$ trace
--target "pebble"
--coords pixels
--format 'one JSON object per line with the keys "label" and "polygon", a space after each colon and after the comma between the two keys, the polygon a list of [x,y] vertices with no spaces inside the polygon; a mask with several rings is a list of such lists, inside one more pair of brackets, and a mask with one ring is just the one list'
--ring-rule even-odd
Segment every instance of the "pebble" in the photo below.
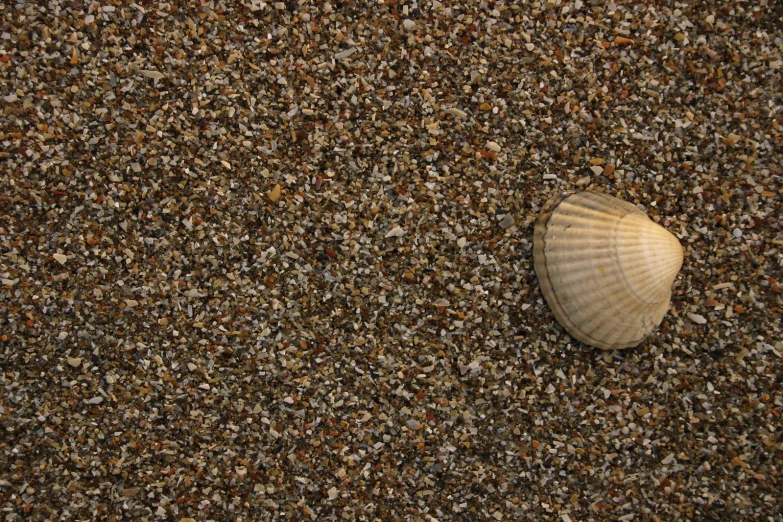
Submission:
{"label": "pebble", "polygon": [[699,314],[692,313],[688,313],[687,316],[690,320],[697,324],[705,324],[707,323],[707,319],[701,315]]}
{"label": "pebble", "polygon": [[467,113],[457,108],[448,108],[443,111],[446,113],[461,118],[465,118],[467,117]]}
{"label": "pebble", "polygon": [[276,184],[270,191],[268,195],[268,197],[272,202],[276,202],[280,199],[281,195],[281,188],[282,188],[280,184]]}
{"label": "pebble", "polygon": [[161,79],[162,79],[166,76],[165,75],[155,70],[141,70],[140,72],[143,77],[155,80],[156,82]]}
{"label": "pebble", "polygon": [[354,54],[357,50],[354,46],[350,48],[345,50],[337,53],[334,55],[334,59],[338,60],[342,60],[349,57]]}
{"label": "pebble", "polygon": [[389,230],[385,235],[385,239],[386,238],[400,237],[406,234],[406,231],[402,228],[398,226],[395,226]]}
{"label": "pebble", "polygon": [[489,141],[486,145],[486,148],[491,151],[497,153],[501,151],[501,148],[499,144],[493,141]]}
{"label": "pebble", "polygon": [[513,226],[514,224],[514,218],[510,215],[512,214],[505,214],[499,222],[499,226],[503,229],[507,229]]}

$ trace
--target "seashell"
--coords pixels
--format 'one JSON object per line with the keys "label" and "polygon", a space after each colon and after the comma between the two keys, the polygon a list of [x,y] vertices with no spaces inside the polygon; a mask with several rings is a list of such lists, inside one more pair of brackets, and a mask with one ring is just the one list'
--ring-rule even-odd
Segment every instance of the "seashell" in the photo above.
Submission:
{"label": "seashell", "polygon": [[579,192],[561,196],[547,203],[536,221],[534,229],[534,267],[544,296],[557,321],[574,337],[587,344],[602,349],[615,349],[636,346],[659,325],[669,308],[672,285],[683,263],[683,250],[677,238],[650,219],[634,205],[604,194]]}

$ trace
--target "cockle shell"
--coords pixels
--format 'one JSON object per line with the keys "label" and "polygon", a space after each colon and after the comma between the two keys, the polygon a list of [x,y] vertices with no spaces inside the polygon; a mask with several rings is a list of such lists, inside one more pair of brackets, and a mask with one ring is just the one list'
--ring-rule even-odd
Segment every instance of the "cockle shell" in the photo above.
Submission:
{"label": "cockle shell", "polygon": [[564,194],[546,204],[534,226],[534,267],[544,296],[557,321],[574,337],[587,344],[601,349],[615,349],[636,346],[660,324],[669,307],[672,285],[683,263],[683,250],[677,238],[650,219],[634,205],[604,194],[579,192],[572,194]]}

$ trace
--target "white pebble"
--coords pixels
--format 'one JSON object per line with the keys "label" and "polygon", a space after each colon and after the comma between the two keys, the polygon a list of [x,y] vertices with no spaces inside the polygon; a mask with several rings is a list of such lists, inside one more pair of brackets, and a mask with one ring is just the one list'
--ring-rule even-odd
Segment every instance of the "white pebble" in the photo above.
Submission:
{"label": "white pebble", "polygon": [[350,56],[355,53],[357,49],[354,47],[348,49],[335,54],[333,59],[340,60],[346,58]]}
{"label": "white pebble", "polygon": [[697,324],[706,324],[707,322],[706,318],[701,315],[692,313],[687,313],[687,317],[692,321]]}
{"label": "white pebble", "polygon": [[385,238],[398,237],[402,236],[407,232],[398,226],[395,226],[386,233]]}
{"label": "white pebble", "polygon": [[140,73],[144,77],[152,79],[156,82],[161,79],[165,77],[165,75],[155,70],[141,70]]}
{"label": "white pebble", "polygon": [[444,110],[444,112],[453,116],[456,116],[460,118],[464,118],[467,117],[467,113],[457,108],[451,107],[453,108],[448,108]]}

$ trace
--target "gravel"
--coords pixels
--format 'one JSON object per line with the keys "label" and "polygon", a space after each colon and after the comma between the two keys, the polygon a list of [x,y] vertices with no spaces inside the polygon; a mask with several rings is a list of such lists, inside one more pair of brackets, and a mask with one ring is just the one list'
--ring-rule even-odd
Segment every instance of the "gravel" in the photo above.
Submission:
{"label": "gravel", "polygon": [[[0,506],[4,520],[564,520],[780,520],[782,493],[783,232],[782,113],[783,13],[780,2],[591,2],[338,2],[50,2],[0,4]],[[602,353],[575,342],[555,323],[541,296],[532,265],[532,227],[540,207],[560,190],[602,191],[644,207],[651,218],[677,235],[686,250],[684,267],[675,284],[672,307],[660,328],[635,349]]]}

